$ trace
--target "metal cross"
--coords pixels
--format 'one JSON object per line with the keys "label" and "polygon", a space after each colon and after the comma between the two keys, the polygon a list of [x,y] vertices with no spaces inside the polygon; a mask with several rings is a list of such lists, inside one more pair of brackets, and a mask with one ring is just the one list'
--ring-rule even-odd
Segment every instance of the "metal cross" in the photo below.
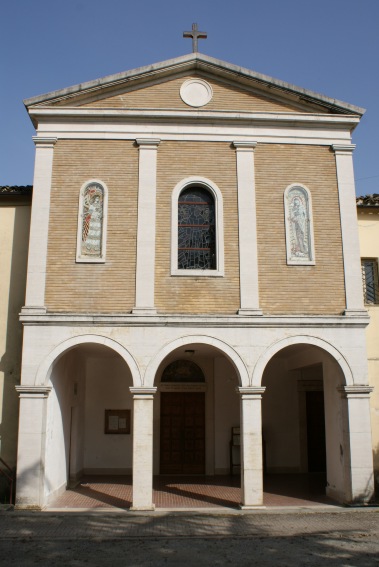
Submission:
{"label": "metal cross", "polygon": [[198,52],[198,39],[206,39],[207,37],[207,33],[198,31],[198,27],[197,23],[193,23],[192,26],[192,31],[183,32],[183,37],[186,38],[192,38],[192,49],[193,53]]}

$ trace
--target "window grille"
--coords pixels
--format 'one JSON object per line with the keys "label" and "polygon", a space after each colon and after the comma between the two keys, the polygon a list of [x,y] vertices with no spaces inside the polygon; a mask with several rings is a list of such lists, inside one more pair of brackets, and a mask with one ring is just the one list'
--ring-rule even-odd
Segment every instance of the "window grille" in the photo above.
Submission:
{"label": "window grille", "polygon": [[361,261],[362,278],[364,298],[364,302],[367,304],[379,304],[379,294],[378,271],[378,264],[377,260],[373,259],[365,259]]}
{"label": "window grille", "polygon": [[192,187],[181,192],[178,203],[178,269],[216,269],[216,245],[215,222],[215,209],[214,200],[211,194],[204,189],[196,187]]}

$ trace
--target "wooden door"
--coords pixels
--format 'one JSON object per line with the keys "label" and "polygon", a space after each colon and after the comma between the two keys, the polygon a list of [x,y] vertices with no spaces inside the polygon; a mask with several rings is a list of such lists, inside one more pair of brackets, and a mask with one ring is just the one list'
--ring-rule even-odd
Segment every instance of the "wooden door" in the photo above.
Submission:
{"label": "wooden door", "polygon": [[325,429],[324,402],[324,395],[323,391],[307,391],[306,396],[307,434],[308,469],[308,472],[326,472],[326,452]]}
{"label": "wooden door", "polygon": [[160,450],[160,474],[205,474],[205,394],[201,392],[190,393],[186,392],[161,392],[161,427]]}

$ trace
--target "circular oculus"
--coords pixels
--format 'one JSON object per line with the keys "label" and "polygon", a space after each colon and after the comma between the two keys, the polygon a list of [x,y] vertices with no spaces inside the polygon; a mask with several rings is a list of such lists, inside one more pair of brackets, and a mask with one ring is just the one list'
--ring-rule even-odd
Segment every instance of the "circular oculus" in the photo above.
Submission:
{"label": "circular oculus", "polygon": [[183,83],[180,89],[180,95],[183,101],[188,105],[194,107],[200,107],[205,105],[211,101],[213,94],[212,87],[205,81],[201,79],[189,79]]}

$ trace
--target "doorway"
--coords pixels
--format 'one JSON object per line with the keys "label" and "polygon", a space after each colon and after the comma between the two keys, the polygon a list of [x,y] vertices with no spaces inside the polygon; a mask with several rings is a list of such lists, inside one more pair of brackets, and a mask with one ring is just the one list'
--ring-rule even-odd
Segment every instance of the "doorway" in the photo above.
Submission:
{"label": "doorway", "polygon": [[326,452],[325,429],[324,394],[322,390],[320,391],[306,391],[306,416],[307,438],[308,472],[326,472]]}
{"label": "doorway", "polygon": [[161,428],[160,451],[160,474],[205,474],[205,392],[161,392]]}

